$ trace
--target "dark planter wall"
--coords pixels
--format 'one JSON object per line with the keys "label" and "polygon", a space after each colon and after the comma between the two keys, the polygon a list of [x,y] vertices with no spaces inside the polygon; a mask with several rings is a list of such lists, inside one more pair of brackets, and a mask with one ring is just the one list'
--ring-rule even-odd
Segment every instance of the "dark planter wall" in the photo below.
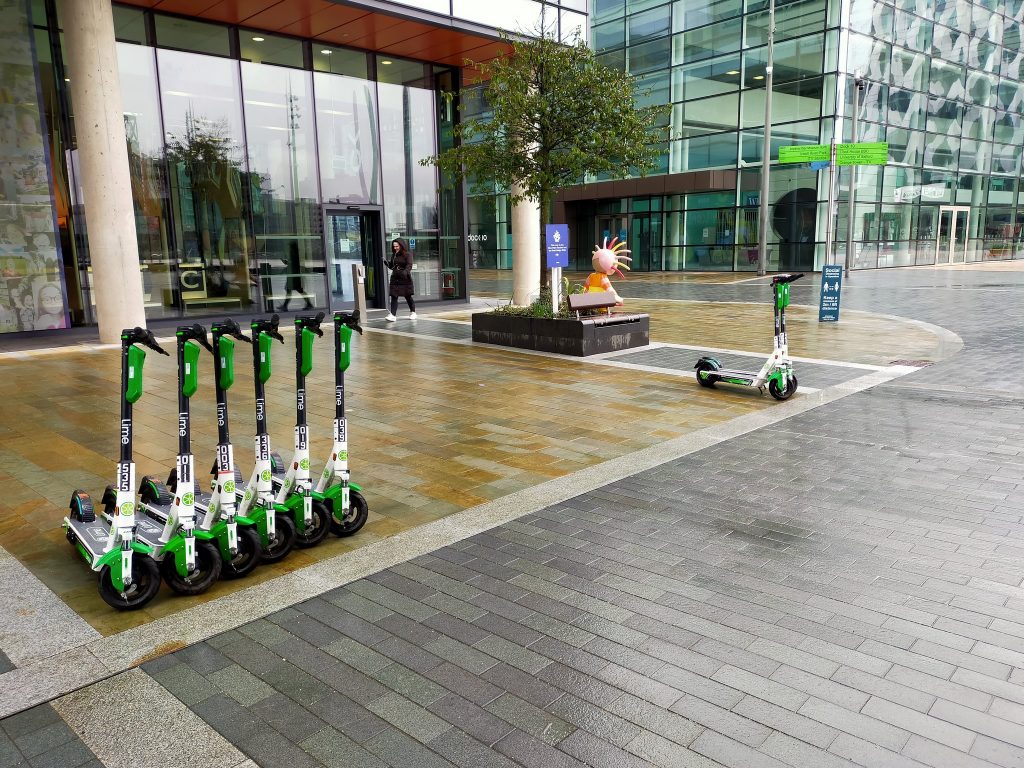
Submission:
{"label": "dark planter wall", "polygon": [[592,319],[558,319],[536,318],[488,313],[477,313],[472,316],[473,341],[576,356],[585,356],[649,345],[649,315],[630,315],[628,319],[612,323],[596,322]]}

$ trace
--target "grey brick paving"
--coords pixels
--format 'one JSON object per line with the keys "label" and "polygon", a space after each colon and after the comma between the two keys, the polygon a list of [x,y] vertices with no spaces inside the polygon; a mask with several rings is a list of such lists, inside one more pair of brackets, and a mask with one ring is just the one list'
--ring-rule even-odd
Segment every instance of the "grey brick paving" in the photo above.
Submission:
{"label": "grey brick paving", "polygon": [[[977,276],[967,271],[939,282],[935,295],[914,289],[913,274],[856,275],[843,306],[894,311],[952,327],[968,344],[957,358],[543,509],[146,665],[147,671],[258,764],[489,768],[713,767],[748,768],[1020,768],[1024,763],[1024,394],[1019,338],[1024,300],[1006,307],[978,301]],[[674,296],[756,300],[765,288],[752,286],[685,286]],[[55,723],[26,717],[4,721],[0,762],[29,728],[38,732]],[[1006,283],[1021,294],[1024,275],[1007,274]],[[794,290],[808,302],[815,290],[799,283]],[[665,286],[637,286],[655,299]],[[435,323],[438,333],[458,333],[451,324]],[[994,361],[1007,368],[987,377]]]}
{"label": "grey brick paving", "polygon": [[43,704],[21,712],[0,721],[0,768],[84,768],[99,765],[93,753],[57,713],[50,704]]}

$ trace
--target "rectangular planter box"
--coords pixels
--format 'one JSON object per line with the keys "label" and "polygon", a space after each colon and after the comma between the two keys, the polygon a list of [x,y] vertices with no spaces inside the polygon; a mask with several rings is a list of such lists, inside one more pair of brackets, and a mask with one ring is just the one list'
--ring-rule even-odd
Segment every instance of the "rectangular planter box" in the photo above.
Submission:
{"label": "rectangular planter box", "polygon": [[472,341],[577,356],[585,356],[645,346],[649,344],[649,314],[628,315],[628,319],[611,323],[602,322],[603,318],[565,319],[553,319],[503,315],[488,312],[472,314]]}

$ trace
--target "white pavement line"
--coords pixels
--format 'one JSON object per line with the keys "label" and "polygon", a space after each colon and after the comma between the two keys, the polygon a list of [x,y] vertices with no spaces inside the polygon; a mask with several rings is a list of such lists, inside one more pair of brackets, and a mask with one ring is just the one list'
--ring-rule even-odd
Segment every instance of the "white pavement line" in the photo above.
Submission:
{"label": "white pavement line", "polygon": [[[695,371],[683,369],[667,368],[641,364],[630,363],[607,358],[592,360],[588,359],[587,362],[597,365],[620,368],[639,371],[647,373],[659,374],[692,379],[696,379],[696,375]],[[819,388],[800,386],[799,392],[803,394],[819,392]]]}
{"label": "white pavement line", "polygon": [[247,763],[247,757],[140,668],[133,669],[53,701],[53,707],[107,768],[138,768],[142,766],[217,766],[236,768]]}
{"label": "white pavement line", "polygon": [[100,633],[87,623],[11,554],[0,546],[0,583],[9,585],[0,594],[0,649],[16,667],[26,666],[35,661],[57,655],[100,637]]}
{"label": "white pavement line", "polygon": [[[0,718],[51,699],[100,679],[121,672],[146,660],[197,642],[318,595],[539,510],[752,431],[775,424],[818,407],[891,380],[917,369],[896,366],[829,387],[630,454],[628,463],[619,457],[400,533],[376,543],[315,563],[274,579],[123,632],[0,676]],[[79,667],[81,658],[89,662]]]}

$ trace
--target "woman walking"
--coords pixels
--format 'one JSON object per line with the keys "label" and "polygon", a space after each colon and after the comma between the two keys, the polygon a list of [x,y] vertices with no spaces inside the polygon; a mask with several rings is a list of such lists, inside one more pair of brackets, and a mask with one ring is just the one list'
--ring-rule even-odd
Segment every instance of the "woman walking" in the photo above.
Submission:
{"label": "woman walking", "polygon": [[391,261],[385,263],[392,271],[389,284],[390,310],[385,319],[390,322],[396,320],[399,297],[405,297],[410,311],[410,319],[414,320],[418,317],[415,310],[414,293],[414,287],[411,275],[413,260],[412,254],[402,239],[394,239],[391,244]]}

